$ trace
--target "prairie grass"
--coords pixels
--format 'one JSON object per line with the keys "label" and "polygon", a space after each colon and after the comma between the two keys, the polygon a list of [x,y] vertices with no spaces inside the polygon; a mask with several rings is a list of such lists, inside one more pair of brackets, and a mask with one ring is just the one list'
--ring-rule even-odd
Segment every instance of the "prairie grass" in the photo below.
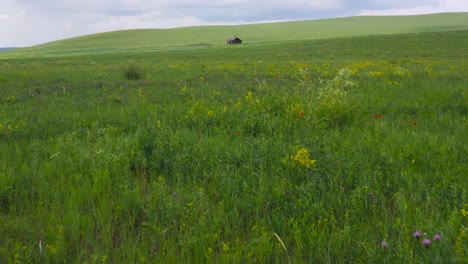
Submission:
{"label": "prairie grass", "polygon": [[[231,50],[210,48],[200,50],[34,59],[0,60],[0,263],[99,263],[397,263],[462,263],[468,259],[468,226],[466,118],[467,31],[443,32],[443,39],[432,33],[298,42],[275,43],[258,47],[237,47]],[[131,62],[146,70],[140,80],[129,80],[121,72]],[[422,233],[420,241],[412,236],[416,230]],[[421,241],[426,238],[432,242],[427,249]],[[441,234],[441,240],[432,239],[435,234]],[[405,45],[417,40],[421,45]]]}

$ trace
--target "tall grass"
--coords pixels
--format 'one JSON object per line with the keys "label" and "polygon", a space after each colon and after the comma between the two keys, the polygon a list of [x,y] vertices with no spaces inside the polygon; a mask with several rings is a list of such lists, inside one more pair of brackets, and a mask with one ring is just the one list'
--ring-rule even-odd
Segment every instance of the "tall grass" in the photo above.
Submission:
{"label": "tall grass", "polygon": [[[368,52],[380,53],[402,43],[396,36],[393,42],[337,59],[327,57],[316,61],[304,61],[302,53],[291,53],[287,62],[281,58],[266,60],[279,49],[264,50],[264,60],[250,60],[246,57],[220,59],[215,52],[159,53],[132,57],[146,72],[141,80],[129,80],[121,73],[129,58],[117,56],[2,61],[0,84],[0,157],[0,262],[93,262],[114,263],[147,262],[293,263],[394,262],[446,263],[464,262],[468,255],[466,232],[467,219],[466,94],[465,80],[467,61],[443,52],[428,58],[420,55],[426,51],[407,50],[409,56],[398,51],[383,58],[368,58]],[[336,48],[332,41],[322,52]],[[416,230],[423,234],[419,240],[412,235]],[[429,248],[422,244],[425,237],[431,241]],[[441,234],[441,240],[433,240],[436,234]],[[304,49],[314,43],[302,43]]]}

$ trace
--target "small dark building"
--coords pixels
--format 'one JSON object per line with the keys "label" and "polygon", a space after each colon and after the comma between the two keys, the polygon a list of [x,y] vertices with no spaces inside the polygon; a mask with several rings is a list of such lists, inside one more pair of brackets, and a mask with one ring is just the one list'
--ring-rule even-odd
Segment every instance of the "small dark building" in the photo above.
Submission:
{"label": "small dark building", "polygon": [[227,44],[241,44],[242,42],[242,40],[236,36],[227,40]]}

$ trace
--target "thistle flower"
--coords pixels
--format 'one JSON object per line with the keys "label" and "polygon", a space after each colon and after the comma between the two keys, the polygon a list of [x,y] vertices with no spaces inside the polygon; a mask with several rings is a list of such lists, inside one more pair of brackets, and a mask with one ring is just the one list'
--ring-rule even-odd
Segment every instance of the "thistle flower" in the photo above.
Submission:
{"label": "thistle flower", "polygon": [[388,243],[386,241],[382,241],[381,243],[381,247],[384,249],[387,249],[388,247]]}
{"label": "thistle flower", "polygon": [[414,237],[419,240],[420,236],[421,238],[421,233],[419,231],[415,231],[413,234]]}
{"label": "thistle flower", "polygon": [[425,239],[422,241],[423,245],[427,248],[429,248],[431,241],[430,240],[426,238],[427,239]]}
{"label": "thistle flower", "polygon": [[440,241],[441,239],[441,235],[439,234],[435,234],[433,238],[434,241]]}

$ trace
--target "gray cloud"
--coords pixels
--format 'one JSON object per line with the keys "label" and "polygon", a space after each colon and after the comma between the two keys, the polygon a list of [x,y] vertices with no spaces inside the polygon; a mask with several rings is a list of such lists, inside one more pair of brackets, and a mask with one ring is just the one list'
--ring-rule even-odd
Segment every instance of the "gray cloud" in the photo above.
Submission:
{"label": "gray cloud", "polygon": [[0,47],[13,46],[28,46],[70,37],[112,30],[139,28],[167,28],[197,25],[224,24],[238,24],[271,21],[297,20],[362,15],[379,15],[425,13],[459,11],[468,11],[468,1],[464,0],[331,0],[222,0],[215,1],[203,0],[109,0],[81,0],[77,1],[65,0],[1,0],[0,8]]}

